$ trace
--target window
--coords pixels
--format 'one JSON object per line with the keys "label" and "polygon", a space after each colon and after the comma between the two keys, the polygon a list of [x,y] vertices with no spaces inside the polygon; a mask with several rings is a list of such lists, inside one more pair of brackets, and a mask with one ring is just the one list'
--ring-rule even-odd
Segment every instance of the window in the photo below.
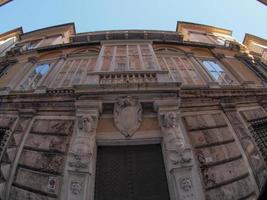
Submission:
{"label": "window", "polygon": [[251,122],[251,126],[249,128],[252,133],[253,136],[255,141],[257,144],[263,156],[265,161],[267,161],[267,118],[259,118],[261,119],[254,120]]}
{"label": "window", "polygon": [[9,38],[5,40],[1,41],[0,42],[0,55],[4,55],[5,52],[13,46],[16,40],[16,38],[14,37],[10,38]]}
{"label": "window", "polygon": [[9,64],[4,64],[6,65],[0,66],[0,77],[2,77],[6,72],[7,74],[7,70],[9,66]]}
{"label": "window", "polygon": [[41,40],[35,40],[37,41],[32,41],[27,43],[25,46],[27,50],[29,50],[33,49],[37,47]]}
{"label": "window", "polygon": [[132,44],[126,45],[105,45],[103,46],[101,51],[102,51],[100,59],[101,60],[100,65],[100,70],[103,71],[108,71],[112,70],[116,71],[139,70],[154,70],[158,68],[156,61],[155,62],[156,59],[153,53],[153,50],[150,44]]}
{"label": "window", "polygon": [[25,79],[21,85],[20,84],[20,89],[24,90],[31,89],[35,89],[38,84],[41,80],[48,72],[51,64],[47,63],[43,63],[41,64],[37,64],[32,71],[31,71],[26,80]]}
{"label": "window", "polygon": [[212,33],[198,32],[189,32],[190,36],[190,38],[192,41],[205,43],[212,44],[224,45],[226,40],[227,39],[222,36],[218,36]]}
{"label": "window", "polygon": [[216,61],[212,60],[202,60],[202,62],[204,66],[209,73],[215,81],[222,85],[228,85],[232,83],[234,81],[230,79],[230,78],[225,72],[223,69]]}
{"label": "window", "polygon": [[192,85],[203,85],[204,81],[197,71],[197,68],[190,58],[189,58],[182,52],[178,51],[174,52],[168,49],[164,50],[163,48],[163,50],[159,49],[161,50],[156,50],[157,58],[162,70],[166,70],[169,71],[170,77],[174,80],[172,81],[182,82],[183,84]]}
{"label": "window", "polygon": [[62,87],[70,87],[74,85],[82,84],[86,84],[88,80],[88,76],[93,72],[95,71],[95,68],[97,60],[98,52],[93,52],[89,53],[79,54],[70,55],[68,59],[60,66],[60,69],[51,83],[49,83],[49,87],[55,88]]}

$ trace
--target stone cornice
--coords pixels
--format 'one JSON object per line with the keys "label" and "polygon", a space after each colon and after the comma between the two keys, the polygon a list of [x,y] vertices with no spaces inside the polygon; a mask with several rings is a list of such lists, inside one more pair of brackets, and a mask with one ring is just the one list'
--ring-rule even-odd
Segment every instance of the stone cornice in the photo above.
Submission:
{"label": "stone cornice", "polygon": [[212,98],[231,97],[237,97],[241,96],[245,97],[252,96],[266,96],[267,94],[267,89],[263,88],[247,88],[237,87],[235,88],[218,88],[214,89],[206,88],[185,89],[181,89],[180,94],[181,98]]}
{"label": "stone cornice", "polygon": [[150,93],[158,94],[165,93],[176,93],[179,97],[183,99],[192,98],[220,98],[253,97],[260,99],[267,96],[267,88],[245,88],[241,86],[230,86],[219,88],[198,87],[194,86],[190,87],[181,86],[181,83],[174,83],[170,82],[162,83],[150,82],[152,83],[124,83],[120,84],[98,85],[77,85],[72,88],[52,89],[47,89],[40,93],[35,93],[32,91],[23,92],[21,91],[10,91],[9,94],[0,96],[0,100],[2,103],[9,100],[18,102],[19,101],[38,101],[42,99],[46,99],[52,98],[52,100],[71,100],[83,95],[89,95],[100,96],[108,94],[115,94],[124,93],[122,94],[133,93],[140,94],[149,92]]}

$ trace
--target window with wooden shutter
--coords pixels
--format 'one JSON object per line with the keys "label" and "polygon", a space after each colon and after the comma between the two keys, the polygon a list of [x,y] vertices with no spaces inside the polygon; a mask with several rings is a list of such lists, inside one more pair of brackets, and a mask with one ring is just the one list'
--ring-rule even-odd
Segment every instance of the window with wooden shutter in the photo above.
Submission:
{"label": "window with wooden shutter", "polygon": [[26,77],[21,83],[18,87],[19,90],[29,90],[34,89],[39,85],[46,75],[50,69],[52,64],[53,63],[47,62],[43,62],[45,63],[39,63],[34,66],[32,70],[28,73]]}
{"label": "window with wooden shutter", "polygon": [[156,51],[158,61],[162,70],[168,70],[170,74],[174,81],[182,82],[183,84],[192,85],[202,85],[205,83],[203,79],[198,72],[192,61],[188,57],[177,51],[175,52],[172,51],[167,49],[163,49],[163,50]]}
{"label": "window with wooden shutter", "polygon": [[60,68],[52,81],[50,85],[50,87],[54,88],[63,87],[71,87],[74,85],[82,84],[86,84],[87,83],[87,79],[89,74],[95,71],[97,61],[98,53],[96,50],[87,50],[79,53],[71,54],[67,60],[60,66],[58,67]]}
{"label": "window with wooden shutter", "polygon": [[103,45],[102,47],[100,59],[99,66],[100,71],[121,71],[142,70],[154,70],[158,69],[156,58],[155,58],[151,44],[115,44],[109,45],[111,44],[107,45]]}

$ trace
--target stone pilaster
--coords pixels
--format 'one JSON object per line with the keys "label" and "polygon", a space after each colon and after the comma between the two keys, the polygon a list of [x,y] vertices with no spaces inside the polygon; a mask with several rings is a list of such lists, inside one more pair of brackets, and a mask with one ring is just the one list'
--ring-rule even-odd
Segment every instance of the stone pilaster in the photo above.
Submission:
{"label": "stone pilaster", "polygon": [[257,148],[251,135],[249,132],[248,128],[246,127],[242,121],[241,116],[237,110],[236,108],[236,104],[231,102],[222,102],[221,104],[225,114],[228,119],[229,122],[235,133],[236,137],[239,142],[241,150],[246,162],[247,162],[251,177],[255,183],[255,190],[257,194],[261,189],[263,186],[267,177],[267,173],[265,164],[261,155]]}
{"label": "stone pilaster", "polygon": [[74,133],[72,137],[69,149],[67,159],[64,176],[64,181],[62,190],[61,195],[61,199],[68,200],[93,200],[94,191],[96,156],[97,151],[96,144],[96,130],[98,122],[98,118],[102,108],[100,103],[89,101],[76,101],[76,119],[75,124]]}
{"label": "stone pilaster", "polygon": [[33,109],[22,109],[20,110],[19,111],[19,117],[14,128],[13,133],[11,133],[13,138],[15,142],[12,145],[12,140],[9,141],[9,144],[7,144],[6,151],[6,158],[8,163],[11,163],[10,166],[6,172],[6,177],[5,179],[6,181],[3,193],[3,199],[8,200],[10,196],[11,192],[12,183],[13,183],[18,165],[19,160],[22,153],[23,147],[30,132],[32,126],[35,119],[35,115],[36,111]]}
{"label": "stone pilaster", "polygon": [[172,200],[187,200],[204,199],[203,195],[201,190],[199,190],[200,186],[200,181],[195,174],[197,174],[196,168],[194,166],[193,154],[189,144],[185,138],[185,134],[181,127],[181,122],[179,110],[179,100],[161,100],[155,102],[154,106],[158,113],[158,117],[163,136],[162,145],[165,162],[167,173],[168,182],[170,194]]}

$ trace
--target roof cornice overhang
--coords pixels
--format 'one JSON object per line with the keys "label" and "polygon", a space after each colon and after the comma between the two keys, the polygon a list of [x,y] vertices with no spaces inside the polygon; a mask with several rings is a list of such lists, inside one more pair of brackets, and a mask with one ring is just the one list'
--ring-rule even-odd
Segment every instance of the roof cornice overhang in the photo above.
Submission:
{"label": "roof cornice overhang", "polygon": [[218,27],[202,24],[195,23],[182,21],[178,21],[177,24],[176,28],[176,32],[181,32],[181,29],[186,28],[184,29],[191,28],[197,30],[200,28],[204,29],[208,32],[215,32],[227,35],[232,36],[232,31],[228,29]]}
{"label": "roof cornice overhang", "polygon": [[[72,48],[86,46],[94,45],[98,45],[110,43],[117,43],[123,40],[108,40],[110,41],[105,41],[83,42],[76,43],[62,44],[44,47],[42,47],[28,51],[26,52],[32,52],[36,51],[39,52],[43,52],[53,50],[57,50],[67,48]],[[161,44],[180,45],[196,47],[213,48],[218,48],[229,49],[228,47],[217,45],[208,44],[195,42],[183,41],[168,41],[150,40],[142,40],[143,43],[144,42],[151,42],[154,44]],[[141,40],[128,40],[126,41],[133,42],[140,42]]]}

